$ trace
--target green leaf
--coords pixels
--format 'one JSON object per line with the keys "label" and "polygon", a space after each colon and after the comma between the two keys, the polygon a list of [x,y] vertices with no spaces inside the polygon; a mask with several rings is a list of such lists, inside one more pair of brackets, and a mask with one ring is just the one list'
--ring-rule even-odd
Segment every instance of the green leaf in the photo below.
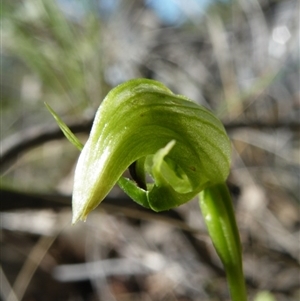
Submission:
{"label": "green leaf", "polygon": [[61,119],[51,107],[45,101],[45,105],[56,121],[58,125],[64,134],[67,139],[78,149],[81,151],[83,149],[83,145],[79,140],[72,132],[69,128]]}
{"label": "green leaf", "polygon": [[[122,84],[111,90],[98,109],[90,135],[79,158],[75,173],[73,196],[73,222],[86,217],[104,198],[118,181],[127,168],[136,162],[136,175],[140,183],[145,182],[147,171],[153,178],[153,183],[146,183],[146,190],[147,203],[142,196],[141,204],[145,204],[156,211],[166,210],[180,205],[190,200],[206,187],[220,182],[224,182],[229,173],[231,148],[230,142],[222,124],[209,110],[196,104],[185,97],[180,95],[175,95],[161,83],[152,80],[142,79],[135,79]],[[131,195],[137,189],[136,195],[140,195],[141,189],[135,181],[128,180],[120,180],[130,187]]]}

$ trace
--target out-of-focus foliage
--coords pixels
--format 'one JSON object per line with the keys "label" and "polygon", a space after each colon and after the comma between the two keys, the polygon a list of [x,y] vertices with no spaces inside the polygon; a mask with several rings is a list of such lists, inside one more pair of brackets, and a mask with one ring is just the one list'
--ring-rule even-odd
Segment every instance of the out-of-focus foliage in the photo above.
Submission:
{"label": "out-of-focus foliage", "polygon": [[270,292],[266,291],[262,291],[260,292],[255,296],[254,301],[276,301],[276,300]]}
{"label": "out-of-focus foliage", "polygon": [[[270,290],[277,301],[293,301],[299,298],[299,131],[296,125],[299,121],[299,3],[295,0],[257,0],[217,1],[201,10],[195,0],[176,1],[183,17],[176,23],[167,23],[158,16],[147,1],[133,0],[111,1],[116,7],[106,7],[107,0],[74,1],[16,0],[2,2],[1,19],[2,24],[1,83],[1,142],[3,149],[28,137],[24,134],[28,129],[42,133],[55,123],[43,104],[45,100],[66,122],[91,119],[103,98],[112,87],[131,78],[142,77],[160,80],[173,91],[187,96],[217,113],[227,126],[233,147],[233,162],[230,181],[239,187],[240,194],[235,204],[244,252],[245,275],[258,285],[249,288],[251,301],[259,290]],[[60,234],[37,273],[49,280],[38,286],[39,277],[34,278],[25,298],[32,298],[34,292],[52,282],[52,268],[64,270],[59,264],[94,260],[109,267],[108,258],[134,256],[156,268],[138,275],[127,272],[125,281],[108,268],[103,275],[88,273],[90,296],[105,300],[145,300],[226,300],[225,280],[214,276],[204,263],[195,258],[193,248],[184,245],[185,237],[182,232],[173,227],[150,222],[142,215],[138,226],[123,218],[96,213],[76,234],[69,229]],[[18,190],[47,193],[55,191],[71,193],[74,163],[79,152],[66,141],[50,141],[19,156],[1,178],[1,184]],[[50,216],[41,212],[35,215],[27,212],[22,216],[4,213],[2,226],[4,230],[2,265],[10,283],[14,282],[24,260],[19,254],[28,253],[39,235],[59,235],[53,229],[63,227],[57,220],[71,217],[60,212]],[[180,209],[189,225],[203,230],[203,223],[199,222],[199,215],[193,202]],[[61,294],[65,294],[60,300],[73,300],[79,282],[70,283],[70,295],[64,283],[55,282]],[[79,268],[77,275],[84,278],[84,270]],[[67,279],[66,273],[55,279]],[[121,196],[117,190],[112,195]],[[40,220],[35,229],[35,220]]]}
{"label": "out-of-focus foliage", "polygon": [[[80,20],[68,20],[55,1],[14,1],[4,4],[4,34],[5,38],[4,49],[4,53],[8,59],[13,60],[17,55],[35,74],[37,83],[42,91],[40,95],[44,97],[46,92],[46,100],[55,98],[81,113],[84,108],[91,105],[92,100],[102,95],[98,92],[101,85],[101,25],[100,21],[92,11],[86,12]],[[25,98],[30,101],[30,96],[24,95]],[[29,80],[29,84],[35,79]]]}

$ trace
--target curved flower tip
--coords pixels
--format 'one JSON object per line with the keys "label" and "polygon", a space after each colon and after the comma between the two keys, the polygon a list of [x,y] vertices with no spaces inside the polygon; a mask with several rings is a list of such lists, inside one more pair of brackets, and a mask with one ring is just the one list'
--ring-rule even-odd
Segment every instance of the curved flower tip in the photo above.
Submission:
{"label": "curved flower tip", "polygon": [[[224,181],[228,176],[230,164],[230,143],[222,124],[212,113],[203,107],[196,104],[183,96],[173,94],[168,88],[156,81],[144,79],[134,79],[122,84],[111,90],[98,109],[89,138],[83,149],[78,161],[75,173],[73,196],[73,224],[80,219],[85,220],[89,212],[95,208],[105,197],[116,183],[135,201],[140,204],[156,211],[166,210],[187,202],[207,186]],[[123,178],[122,175],[129,166],[133,180]],[[154,179],[151,183],[146,183],[146,173]]]}

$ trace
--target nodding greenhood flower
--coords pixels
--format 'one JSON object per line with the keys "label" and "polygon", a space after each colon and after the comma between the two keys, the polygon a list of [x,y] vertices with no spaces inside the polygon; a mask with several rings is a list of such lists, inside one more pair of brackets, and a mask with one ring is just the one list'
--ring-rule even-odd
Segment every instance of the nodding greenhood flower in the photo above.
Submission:
{"label": "nodding greenhood flower", "polygon": [[[122,84],[111,90],[98,109],[89,138],[84,147],[52,109],[47,106],[69,141],[82,151],[76,166],[73,195],[73,224],[80,219],[85,220],[90,211],[97,207],[116,183],[138,204],[156,211],[161,211],[176,207],[188,201],[199,194],[199,202],[209,234],[217,252],[225,267],[231,295],[233,301],[247,301],[242,265],[241,247],[231,199],[225,181],[229,173],[231,148],[229,139],[220,121],[209,111],[181,95],[175,95],[161,83],[145,79],[135,79]],[[123,178],[123,172],[128,168],[133,179]]]}
{"label": "nodding greenhood flower", "polygon": [[[230,166],[230,142],[222,124],[209,110],[180,95],[174,95],[168,88],[156,81],[144,79],[134,79],[120,85],[113,89],[102,102],[95,117],[90,136],[81,153],[76,167],[73,194],[73,224],[80,219],[85,220],[89,212],[98,206],[116,183],[136,202],[155,211],[166,210],[180,205],[190,200],[206,187],[225,181],[228,175]],[[131,172],[133,180],[122,177],[123,172],[129,168]],[[153,179],[152,183],[146,183],[146,174],[150,174]]]}

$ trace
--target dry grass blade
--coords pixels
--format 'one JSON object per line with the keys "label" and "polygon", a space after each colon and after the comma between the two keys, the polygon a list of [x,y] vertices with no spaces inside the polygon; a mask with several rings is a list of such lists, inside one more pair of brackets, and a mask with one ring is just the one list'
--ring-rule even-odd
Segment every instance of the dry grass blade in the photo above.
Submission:
{"label": "dry grass blade", "polygon": [[7,301],[14,301],[17,295],[18,300],[22,300],[29,284],[35,272],[39,266],[44,257],[53,243],[56,239],[59,233],[63,227],[58,227],[59,231],[54,235],[50,237],[46,236],[42,236],[34,246],[30,252],[19,273],[16,279],[9,295],[8,296]]}
{"label": "dry grass blade", "polygon": [[2,300],[18,301],[20,301],[19,300],[16,295],[7,278],[2,268],[2,266],[0,266],[0,275],[1,283],[0,292],[0,296],[4,299]]}

